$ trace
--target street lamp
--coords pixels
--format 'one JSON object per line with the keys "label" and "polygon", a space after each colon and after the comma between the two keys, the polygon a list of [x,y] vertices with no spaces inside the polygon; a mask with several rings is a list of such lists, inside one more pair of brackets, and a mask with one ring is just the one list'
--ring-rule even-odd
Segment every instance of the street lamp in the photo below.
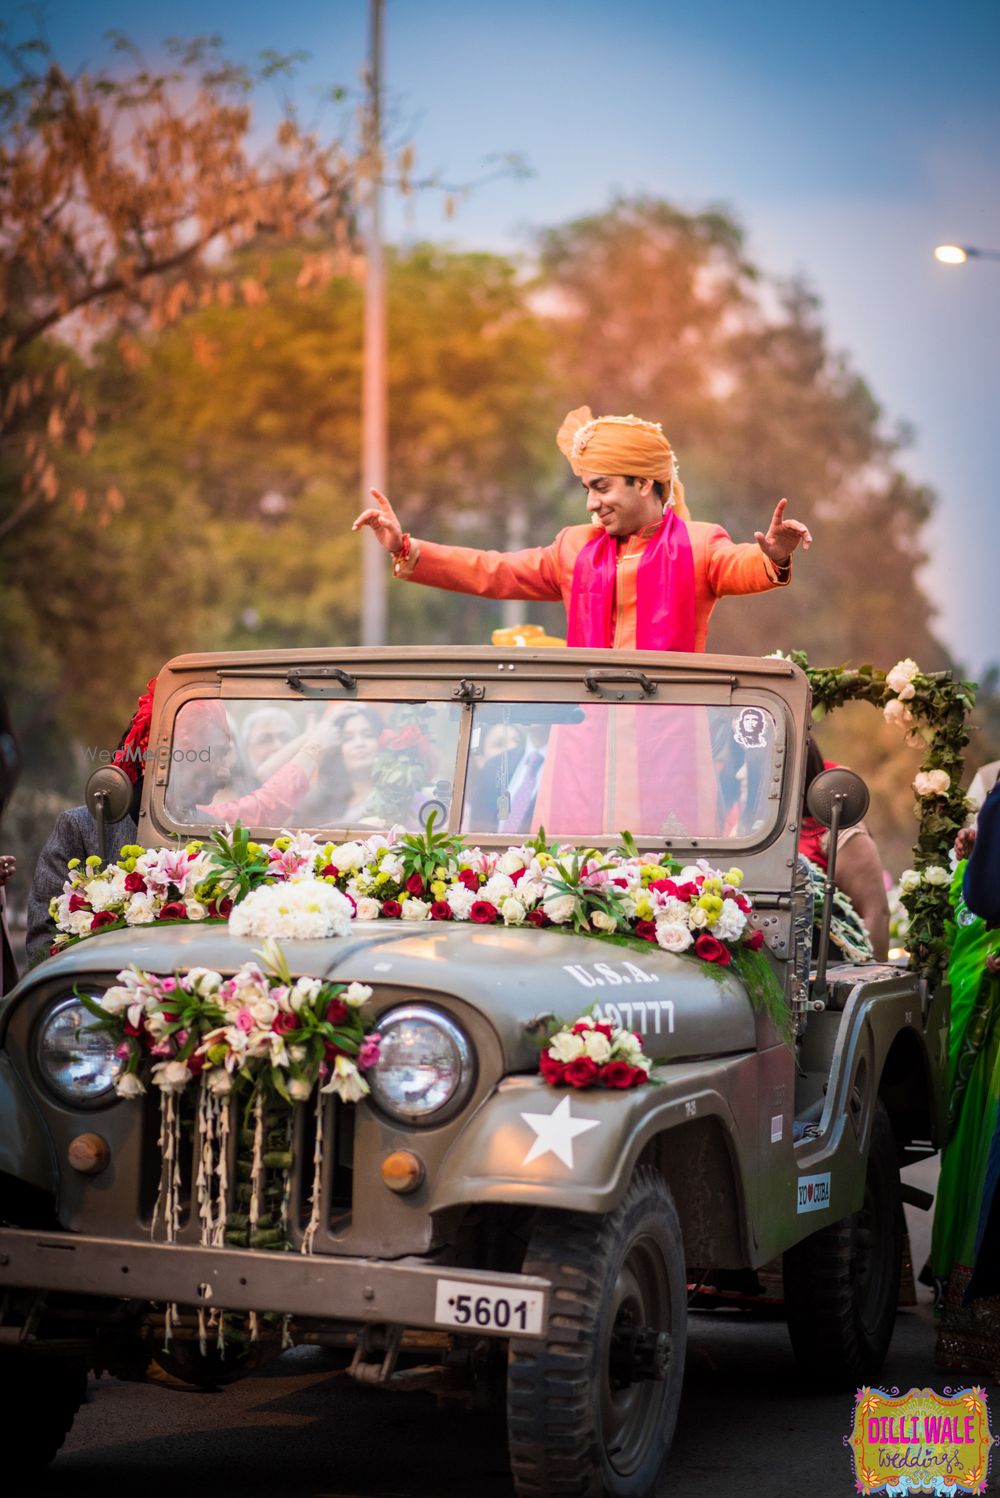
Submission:
{"label": "street lamp", "polygon": [[969,246],[961,246],[954,244],[942,244],[935,247],[934,256],[940,263],[950,265],[958,265],[963,264],[971,258],[1000,260],[1000,251]]}

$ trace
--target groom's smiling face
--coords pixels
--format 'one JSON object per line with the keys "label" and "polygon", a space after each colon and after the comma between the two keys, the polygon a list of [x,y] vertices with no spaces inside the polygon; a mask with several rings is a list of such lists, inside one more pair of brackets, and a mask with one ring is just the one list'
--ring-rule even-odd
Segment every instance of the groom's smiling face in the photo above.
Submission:
{"label": "groom's smiling face", "polygon": [[587,496],[587,512],[611,536],[624,538],[661,519],[662,507],[653,487],[653,481],[645,478],[631,480],[623,476],[595,474],[584,472],[579,475]]}

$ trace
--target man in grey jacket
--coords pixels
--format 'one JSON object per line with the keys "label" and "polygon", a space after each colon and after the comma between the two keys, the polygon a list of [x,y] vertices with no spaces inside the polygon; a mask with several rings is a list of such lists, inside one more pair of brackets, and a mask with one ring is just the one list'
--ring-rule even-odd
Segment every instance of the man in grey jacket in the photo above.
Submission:
{"label": "man in grey jacket", "polygon": [[[53,896],[62,895],[68,875],[67,865],[72,858],[85,859],[100,852],[97,825],[86,806],[77,806],[60,813],[52,832],[41,850],[27,902],[27,928],[26,949],[29,963],[33,965],[48,955],[57,932],[49,913],[49,906]],[[120,856],[122,846],[136,842],[137,828],[135,820],[129,815],[119,822],[106,826],[106,860],[114,863]]]}

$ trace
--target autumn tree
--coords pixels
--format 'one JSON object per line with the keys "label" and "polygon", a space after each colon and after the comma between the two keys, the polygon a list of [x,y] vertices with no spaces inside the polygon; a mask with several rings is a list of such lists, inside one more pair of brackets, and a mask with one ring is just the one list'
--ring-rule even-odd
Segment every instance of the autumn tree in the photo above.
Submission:
{"label": "autumn tree", "polygon": [[[253,130],[253,99],[258,84],[284,77],[295,59],[266,53],[254,69],[232,65],[221,55],[218,38],[166,43],[170,66],[151,70],[125,39],[117,38],[118,65],[70,76],[39,37],[16,43],[3,28],[0,35],[0,389],[0,434],[5,462],[0,535],[12,530],[38,502],[53,502],[62,491],[58,455],[67,444],[85,454],[93,443],[96,411],[83,396],[72,358],[35,353],[40,340],[61,339],[82,349],[113,327],[127,352],[131,335],[170,324],[197,306],[252,301],[263,293],[252,273],[233,283],[212,271],[219,254],[267,233],[287,237],[308,226],[321,228],[329,254],[349,249],[351,193],[365,162],[353,161],[342,144],[304,128],[287,100],[273,142],[259,150]],[[115,500],[76,489],[71,497],[77,509],[88,499],[92,514],[113,511]]]}

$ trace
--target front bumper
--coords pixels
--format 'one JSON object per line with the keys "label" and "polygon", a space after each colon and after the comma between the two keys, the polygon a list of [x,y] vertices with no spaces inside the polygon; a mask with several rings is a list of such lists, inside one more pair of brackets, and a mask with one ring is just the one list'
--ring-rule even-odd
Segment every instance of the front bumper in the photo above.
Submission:
{"label": "front bumper", "polygon": [[[413,1260],[387,1261],[143,1242],[4,1228],[0,1230],[0,1289],[17,1288],[240,1311],[267,1311],[310,1319],[393,1324],[409,1328],[443,1329],[435,1314],[437,1281],[467,1282],[471,1290],[486,1283],[515,1297],[529,1291],[543,1295],[542,1331],[517,1333],[519,1337],[544,1337],[548,1318],[551,1283],[538,1277],[435,1265]],[[509,1336],[508,1332],[476,1325],[475,1335]]]}

